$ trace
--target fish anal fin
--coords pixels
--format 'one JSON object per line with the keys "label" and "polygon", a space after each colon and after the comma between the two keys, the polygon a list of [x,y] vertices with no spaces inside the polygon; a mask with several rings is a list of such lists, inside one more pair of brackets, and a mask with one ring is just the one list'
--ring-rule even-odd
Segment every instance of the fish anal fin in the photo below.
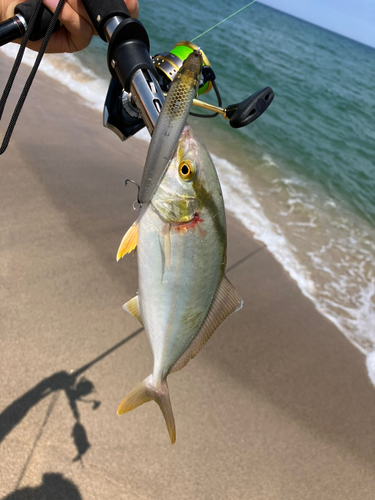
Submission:
{"label": "fish anal fin", "polygon": [[126,303],[122,306],[124,310],[134,316],[142,325],[143,327],[143,323],[140,311],[139,304],[139,296],[137,295],[131,299]]}
{"label": "fish anal fin", "polygon": [[138,235],[139,223],[137,219],[128,230],[124,236],[121,242],[118,250],[116,259],[118,261],[125,255],[136,249],[138,240]]}
{"label": "fish anal fin", "polygon": [[186,350],[170,369],[170,373],[175,372],[183,368],[190,360],[196,356],[218,327],[228,316],[242,308],[243,302],[241,298],[233,286],[225,275],[217,289],[210,308],[199,330],[189,346]]}

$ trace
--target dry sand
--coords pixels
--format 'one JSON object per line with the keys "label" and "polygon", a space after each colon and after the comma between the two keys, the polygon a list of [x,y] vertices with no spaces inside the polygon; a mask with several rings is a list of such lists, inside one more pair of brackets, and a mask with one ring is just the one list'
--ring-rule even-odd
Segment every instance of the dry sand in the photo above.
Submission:
{"label": "dry sand", "polygon": [[[147,341],[136,320],[123,313],[121,306],[137,289],[136,260],[129,257],[116,264],[115,255],[122,236],[136,216],[130,207],[137,194],[134,187],[124,188],[124,178],[140,179],[147,146],[135,138],[123,144],[114,134],[102,127],[100,115],[82,104],[78,97],[55,81],[38,74],[7,152],[0,159],[1,179],[0,204],[0,496],[9,499],[173,499],[362,500],[375,498],[375,391],[367,377],[363,356],[320,314],[270,254],[240,223],[228,217],[228,276],[244,299],[244,309],[225,321],[199,355],[186,368],[168,378],[177,427],[177,444],[172,448],[159,408],[150,403],[123,417],[116,416],[117,406],[126,393],[151,372],[152,358]],[[0,81],[3,88],[12,62],[0,54]],[[0,132],[4,133],[9,112],[1,123]]]}

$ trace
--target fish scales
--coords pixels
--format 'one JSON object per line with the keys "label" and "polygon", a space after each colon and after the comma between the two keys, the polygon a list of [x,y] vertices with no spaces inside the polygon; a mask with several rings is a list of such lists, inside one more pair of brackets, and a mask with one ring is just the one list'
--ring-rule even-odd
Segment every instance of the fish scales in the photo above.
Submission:
{"label": "fish scales", "polygon": [[118,251],[117,260],[137,247],[139,286],[137,295],[122,307],[139,320],[144,326],[153,355],[154,363],[152,373],[126,396],[118,408],[118,414],[126,413],[153,399],[159,406],[165,419],[171,442],[175,442],[176,430],[167,381],[169,374],[182,368],[195,356],[225,318],[242,307],[242,300],[225,275],[226,255],[226,228],[224,204],[219,180],[212,160],[205,146],[196,137],[190,127],[185,124],[197,88],[202,56],[195,50],[186,60],[176,76],[161,111],[152,137],[140,188],[139,201],[143,204],[139,217],[124,236]]}
{"label": "fish scales", "polygon": [[[222,321],[230,314],[242,307],[242,300],[225,276],[226,254],[226,227],[224,206],[221,188],[214,165],[206,148],[196,137],[189,126],[185,126],[176,151],[158,188],[149,203],[143,205],[136,226],[138,230],[137,251],[139,282],[138,295],[123,307],[138,318],[144,326],[153,354],[154,364],[152,373],[127,396],[119,406],[118,414],[125,413],[150,400],[155,400],[159,405],[165,418],[172,444],[175,440],[175,426],[166,377],[186,365],[189,360],[196,355]],[[127,252],[127,240],[130,248],[134,248],[134,224],[129,230],[131,237],[125,236],[120,246],[118,258]]]}
{"label": "fish scales", "polygon": [[[226,248],[224,242],[224,236],[226,232],[225,216],[221,190],[215,173],[212,169],[206,179],[207,184],[212,186],[213,198],[217,199],[217,210],[213,211],[209,205],[198,205],[194,208],[199,212],[200,222],[185,231],[181,231],[178,226],[170,228],[171,261],[169,270],[165,264],[165,259],[159,235],[163,232],[163,227],[168,224],[150,204],[141,215],[138,244],[139,292],[141,304],[141,314],[144,318],[146,330],[151,346],[155,346],[154,357],[154,377],[165,377],[172,366],[187,348],[195,336],[208,311],[218,284],[224,273]],[[187,128],[184,135],[184,141],[189,141],[192,131]],[[196,279],[199,272],[200,280]]]}

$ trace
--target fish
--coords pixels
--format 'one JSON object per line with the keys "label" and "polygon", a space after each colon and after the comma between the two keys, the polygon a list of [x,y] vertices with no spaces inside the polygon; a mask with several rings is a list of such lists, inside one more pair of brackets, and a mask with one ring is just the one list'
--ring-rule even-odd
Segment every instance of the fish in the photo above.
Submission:
{"label": "fish", "polygon": [[193,51],[187,58],[177,73],[172,83],[167,95],[153,131],[145,163],[138,196],[139,203],[146,203],[150,201],[162,178],[165,172],[169,162],[176,148],[183,129],[185,125],[193,100],[196,96],[199,84],[199,78],[201,70],[203,57],[199,49]]}
{"label": "fish", "polygon": [[125,235],[118,250],[117,261],[126,254],[136,250],[139,278],[137,295],[124,305],[123,309],[137,318],[144,327],[152,351],[154,363],[152,373],[129,393],[118,407],[118,415],[124,414],[153,399],[159,406],[163,414],[172,444],[176,441],[176,430],[167,381],[168,375],[181,369],[198,353],[225,318],[242,307],[242,299],[225,275],[227,241],[225,211],[221,188],[214,164],[205,146],[195,135],[190,126],[186,125],[183,130],[178,145],[161,182],[149,202],[143,205],[138,218]]}

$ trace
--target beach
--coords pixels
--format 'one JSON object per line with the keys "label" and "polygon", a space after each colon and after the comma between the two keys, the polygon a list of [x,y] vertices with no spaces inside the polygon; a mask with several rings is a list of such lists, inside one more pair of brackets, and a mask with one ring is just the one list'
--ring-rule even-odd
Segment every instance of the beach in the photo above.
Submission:
{"label": "beach", "polygon": [[[124,143],[103,126],[100,114],[84,105],[78,96],[45,75],[37,74],[7,151],[1,156],[0,237],[0,497],[10,499],[31,498],[104,499],[297,499],[373,499],[375,482],[375,390],[369,381],[363,356],[327,318],[323,317],[262,243],[254,239],[238,220],[228,216],[228,252],[227,275],[245,301],[243,309],[226,320],[195,359],[168,379],[177,428],[177,443],[171,447],[161,412],[156,404],[148,404],[120,418],[115,412],[123,397],[152,371],[152,355],[143,329],[120,308],[137,290],[136,259],[128,256],[117,264],[115,256],[122,237],[137,215],[132,209],[137,189],[123,186],[125,178],[140,180],[148,145],[134,138]],[[2,135],[29,68],[22,67],[0,128]],[[13,62],[0,53],[0,80],[4,86]]]}

